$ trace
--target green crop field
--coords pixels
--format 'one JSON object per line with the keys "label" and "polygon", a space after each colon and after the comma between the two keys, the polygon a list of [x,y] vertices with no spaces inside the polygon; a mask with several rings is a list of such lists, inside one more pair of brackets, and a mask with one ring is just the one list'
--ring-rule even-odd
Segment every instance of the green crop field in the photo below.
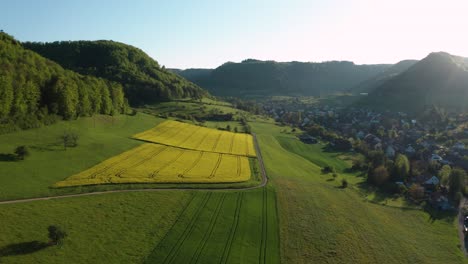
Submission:
{"label": "green crop field", "polygon": [[187,205],[177,221],[171,229],[159,243],[148,257],[145,263],[250,263],[279,263],[279,246],[274,192],[268,188],[264,188],[259,190],[242,192],[218,193],[197,193]]}

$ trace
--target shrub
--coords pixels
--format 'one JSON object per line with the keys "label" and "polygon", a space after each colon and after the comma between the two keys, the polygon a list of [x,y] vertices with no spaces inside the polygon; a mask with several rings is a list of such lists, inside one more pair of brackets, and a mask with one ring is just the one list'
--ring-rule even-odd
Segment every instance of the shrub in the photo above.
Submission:
{"label": "shrub", "polygon": [[342,179],[342,188],[347,188],[348,186],[348,181],[346,179]]}
{"label": "shrub", "polygon": [[60,137],[60,138],[63,143],[65,149],[68,147],[76,147],[78,144],[78,140],[79,136],[75,133],[71,131],[65,131]]}
{"label": "shrub", "polygon": [[334,173],[336,172],[334,168],[335,167],[329,166],[328,165],[322,168],[322,173],[326,174],[330,173]]}
{"label": "shrub", "polygon": [[24,160],[26,156],[29,156],[30,154],[30,153],[27,147],[23,145],[24,146],[19,146],[15,149],[14,153],[15,153],[17,158],[20,160]]}

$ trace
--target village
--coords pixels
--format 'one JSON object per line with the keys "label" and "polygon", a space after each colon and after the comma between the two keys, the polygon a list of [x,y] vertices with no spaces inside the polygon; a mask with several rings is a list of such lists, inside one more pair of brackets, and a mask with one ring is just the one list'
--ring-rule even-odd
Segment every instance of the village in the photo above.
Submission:
{"label": "village", "polygon": [[[292,125],[300,128],[306,132],[299,137],[302,141],[309,144],[314,144],[321,140],[328,142],[330,146],[340,150],[360,153],[364,155],[365,160],[356,162],[352,167],[365,171],[368,175],[368,181],[387,191],[399,193],[416,203],[425,201],[437,210],[445,210],[454,209],[465,192],[466,181],[465,176],[468,169],[468,114],[448,114],[444,111],[434,107],[418,118],[413,117],[403,112],[379,112],[364,108],[321,105],[306,106],[306,104],[295,103],[278,105],[265,103],[264,108],[267,113],[279,123]],[[407,168],[396,168],[397,163],[403,160],[407,160]]]}

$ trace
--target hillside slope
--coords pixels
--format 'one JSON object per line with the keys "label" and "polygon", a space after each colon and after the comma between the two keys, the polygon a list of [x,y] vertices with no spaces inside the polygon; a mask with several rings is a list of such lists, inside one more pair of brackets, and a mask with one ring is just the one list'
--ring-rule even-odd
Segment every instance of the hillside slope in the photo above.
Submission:
{"label": "hillside slope", "polygon": [[286,62],[264,61],[250,59],[239,63],[228,62],[213,70],[206,69],[200,70],[194,69],[190,69],[183,71],[178,71],[179,74],[205,88],[215,95],[230,96],[251,96],[274,95],[311,95],[316,96],[325,95],[337,92],[342,92],[376,75],[381,73],[392,65],[356,65],[352,62],[340,61],[336,61],[320,63],[300,62]]}
{"label": "hillside slope", "polygon": [[370,92],[392,78],[402,73],[412,66],[418,61],[414,60],[403,60],[394,65],[377,75],[365,81],[360,83],[356,86],[350,89],[350,92],[355,93],[368,93]]}
{"label": "hillside slope", "polygon": [[198,98],[208,94],[208,93],[196,85],[167,70],[141,50],[132,46],[117,42],[101,40],[99,41],[65,41],[49,43],[37,43],[29,42],[22,44],[27,48],[32,50],[58,63],[64,67],[84,74],[88,74],[100,77],[121,83],[129,100],[132,105],[148,104],[173,98],[187,98],[185,97]]}
{"label": "hillside slope", "polygon": [[35,127],[53,122],[58,114],[67,120],[80,116],[88,116],[96,113],[111,114],[125,111],[126,105],[122,88],[119,84],[102,79],[78,74],[64,69],[59,65],[29,50],[23,48],[21,44],[3,31],[0,35],[0,132],[6,132],[17,127],[24,128]]}
{"label": "hillside slope", "polygon": [[362,102],[374,108],[382,108],[419,113],[430,107],[435,106],[441,107],[451,111],[468,111],[468,68],[467,59],[442,52],[428,54],[427,57],[415,64],[407,70],[399,75],[385,82],[374,90]]}

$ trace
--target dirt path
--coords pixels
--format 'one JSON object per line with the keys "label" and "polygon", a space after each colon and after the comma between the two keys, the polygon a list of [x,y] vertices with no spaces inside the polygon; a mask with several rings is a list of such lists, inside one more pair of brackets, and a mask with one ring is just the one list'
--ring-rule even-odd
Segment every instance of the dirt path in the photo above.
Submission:
{"label": "dirt path", "polygon": [[468,200],[463,197],[461,201],[460,202],[458,210],[458,230],[460,241],[461,249],[466,257],[467,255],[468,257],[467,250],[467,246],[465,238],[465,234],[463,230],[464,228],[464,217],[463,208],[466,204],[468,207]]}
{"label": "dirt path", "polygon": [[259,146],[257,138],[255,133],[253,133],[254,145],[257,153],[257,157],[259,161],[260,167],[260,171],[262,176],[262,180],[260,184],[256,186],[251,187],[235,188],[174,188],[157,188],[139,189],[117,190],[102,191],[86,193],[74,194],[55,196],[33,198],[2,201],[0,201],[0,205],[5,204],[25,203],[28,202],[50,200],[77,197],[108,194],[113,193],[143,192],[168,191],[241,191],[257,189],[266,186],[268,179]]}

